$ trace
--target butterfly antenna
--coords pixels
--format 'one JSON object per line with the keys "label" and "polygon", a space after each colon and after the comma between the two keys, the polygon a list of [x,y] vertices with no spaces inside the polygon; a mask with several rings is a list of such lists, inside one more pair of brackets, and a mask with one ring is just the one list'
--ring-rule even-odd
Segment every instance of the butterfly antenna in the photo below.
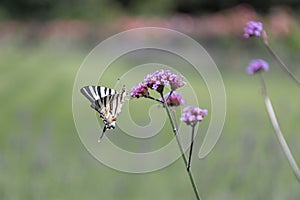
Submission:
{"label": "butterfly antenna", "polygon": [[117,84],[116,84],[117,86],[119,81],[122,86],[122,90],[126,89],[125,88],[125,84],[122,84],[122,82],[120,78],[117,78]]}
{"label": "butterfly antenna", "polygon": [[102,139],[106,130],[106,127],[104,125],[103,131],[98,140],[99,143]]}

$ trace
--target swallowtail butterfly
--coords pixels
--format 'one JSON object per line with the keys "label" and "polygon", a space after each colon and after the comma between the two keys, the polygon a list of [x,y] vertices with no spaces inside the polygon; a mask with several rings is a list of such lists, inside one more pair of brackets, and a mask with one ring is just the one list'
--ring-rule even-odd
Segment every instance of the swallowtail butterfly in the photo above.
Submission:
{"label": "swallowtail butterfly", "polygon": [[119,92],[113,89],[105,87],[99,86],[86,86],[80,89],[81,93],[91,102],[91,107],[97,111],[100,115],[100,117],[103,121],[105,126],[104,125],[103,131],[99,138],[98,143],[103,138],[104,132],[108,129],[114,129],[116,124],[116,119],[119,114],[124,103],[125,102],[126,92],[125,88],[124,88]]}

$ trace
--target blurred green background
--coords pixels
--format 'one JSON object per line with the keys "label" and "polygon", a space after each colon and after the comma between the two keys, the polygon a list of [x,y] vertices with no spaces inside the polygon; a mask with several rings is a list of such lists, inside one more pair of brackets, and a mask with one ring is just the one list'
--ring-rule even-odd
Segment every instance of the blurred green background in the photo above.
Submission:
{"label": "blurred green background", "polygon": [[[1,100],[0,169],[0,200],[35,199],[129,199],[195,199],[181,159],[165,169],[146,174],[129,174],[116,171],[101,164],[90,155],[81,143],[76,131],[72,115],[72,88],[78,68],[87,54],[100,42],[106,38],[121,31],[131,28],[147,26],[158,26],[179,30],[200,42],[215,61],[223,77],[227,95],[227,114],[224,129],[220,139],[213,151],[205,160],[198,160],[195,153],[192,167],[202,198],[207,200],[244,199],[300,199],[299,184],[293,174],[279,146],[265,110],[258,79],[247,75],[244,70],[251,59],[262,58],[270,63],[271,70],[265,76],[271,99],[274,105],[280,124],[296,160],[300,163],[299,127],[299,89],[279,68],[257,39],[243,40],[242,35],[243,27],[248,20],[262,20],[270,38],[270,43],[295,74],[300,78],[299,62],[300,37],[299,30],[298,1],[254,1],[242,2],[234,0],[226,1],[165,0],[161,1],[103,0],[99,1],[67,0],[54,1],[46,0],[2,0],[0,4],[0,88]],[[138,104],[136,110],[144,109],[142,104]],[[196,139],[202,140],[201,131]],[[205,122],[202,126],[206,129],[209,123]],[[107,85],[116,84],[114,79]],[[199,149],[199,141],[194,149]],[[117,135],[123,133],[113,131]]]}

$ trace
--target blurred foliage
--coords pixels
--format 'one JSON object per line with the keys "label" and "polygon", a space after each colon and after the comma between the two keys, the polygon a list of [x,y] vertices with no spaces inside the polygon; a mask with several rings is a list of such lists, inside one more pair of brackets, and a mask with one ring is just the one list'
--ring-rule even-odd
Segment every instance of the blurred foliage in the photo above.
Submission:
{"label": "blurred foliage", "polygon": [[247,4],[252,6],[256,9],[254,10],[262,11],[266,11],[272,7],[278,5],[282,5],[293,6],[294,8],[298,7],[299,9],[299,5],[297,0],[267,0],[263,1],[257,0],[229,0],[225,1],[221,0],[200,0],[202,1],[194,0],[177,0],[176,7],[176,11],[179,11],[189,13],[195,13],[199,14],[199,13],[207,11],[211,12],[214,11],[218,11],[232,7],[239,4]]}
{"label": "blurred foliage", "polygon": [[150,1],[144,0],[137,1],[129,0],[52,0],[2,0],[0,3],[0,17],[4,18],[27,19],[41,19],[39,20],[51,19],[59,17],[68,18],[93,19],[105,19],[117,16],[121,13],[134,14],[139,14],[164,15],[172,13],[178,13],[201,14],[225,9],[244,3],[249,4],[259,11],[266,11],[272,7],[278,5],[285,5],[298,10],[300,6],[297,0],[271,0],[263,1],[257,0],[251,1],[229,0],[225,1],[219,0],[173,0],[154,0]]}
{"label": "blurred foliage", "polygon": [[[0,75],[1,79],[0,90],[3,106],[0,117],[2,134],[0,134],[0,199],[6,200],[25,199],[60,199],[64,200],[85,199],[144,199],[194,199],[189,182],[180,159],[169,167],[153,173],[135,175],[115,171],[97,162],[84,148],[77,134],[72,115],[72,87],[78,69],[84,58],[102,37],[110,35],[107,27],[96,23],[86,24],[79,20],[53,20],[46,24],[43,20],[63,18],[108,21],[126,15],[163,15],[171,15],[178,12],[196,15],[228,8],[241,3],[239,0],[173,0],[134,1],[130,0],[1,0],[0,5],[0,19],[42,20],[32,23],[8,22],[2,30],[0,44]],[[298,163],[300,151],[299,138],[299,89],[286,75],[281,75],[282,71],[269,55],[258,40],[242,40],[239,33],[230,32],[226,37],[216,36],[204,39],[198,31],[194,36],[203,46],[215,61],[223,76],[227,97],[227,117],[221,137],[211,154],[205,160],[194,159],[192,167],[203,199],[231,199],[299,199],[299,186],[279,146],[267,116],[260,93],[259,83],[257,79],[246,75],[245,69],[249,61],[254,58],[265,58],[270,64],[271,70],[266,75],[268,89],[284,133]],[[300,77],[299,62],[299,49],[300,45],[299,28],[293,25],[292,33],[286,38],[270,35],[270,43],[297,76]],[[245,1],[259,11],[264,11],[275,5],[283,4],[299,10],[297,0],[278,1],[280,0],[254,1]],[[210,18],[208,23],[203,23],[207,30],[209,24],[216,23],[216,27],[223,24]],[[143,122],[147,122],[148,118],[140,111],[136,116]],[[134,105],[136,110],[146,110],[144,102]],[[112,137],[118,138],[124,133],[113,130]],[[203,140],[203,135],[197,134],[199,144]],[[131,27],[123,22],[114,26]],[[208,101],[209,97],[205,96],[201,101]],[[238,18],[234,15],[226,21]],[[123,67],[130,63],[120,63]],[[197,78],[191,82],[199,82]],[[233,24],[225,23],[228,27]],[[187,20],[181,23],[186,25]]]}
{"label": "blurred foliage", "polygon": [[[70,200],[79,199],[115,199],[134,200],[141,199],[145,200],[160,199],[194,199],[186,173],[181,159],[164,169],[151,173],[138,175],[118,172],[99,163],[85,150],[77,134],[72,115],[72,89],[77,70],[89,50],[80,49],[81,44],[69,46],[64,42],[52,42],[34,46],[28,46],[13,44],[2,44],[0,48],[0,75],[1,79],[0,92],[2,96],[1,122],[0,147],[0,199],[5,200],[21,199],[25,200],[44,199]],[[248,76],[245,72],[245,68],[249,60],[258,56],[265,57],[264,50],[259,50],[255,48],[249,50],[246,46],[236,45],[229,48],[216,43],[213,45],[204,45],[221,68],[227,95],[227,116],[222,136],[211,154],[205,160],[194,159],[192,168],[203,199],[211,200],[254,199],[286,199],[295,200],[299,199],[299,184],[296,180],[279,146],[267,116],[260,93],[258,77]],[[300,153],[299,138],[299,89],[286,75],[281,75],[281,71],[277,65],[270,62],[272,70],[265,75],[270,95],[283,130],[289,144],[298,162]],[[199,145],[203,138],[202,131],[197,136],[198,143],[195,149],[199,149]],[[111,136],[119,137],[125,133],[112,130]],[[135,105],[137,110],[146,110],[143,103]],[[290,64],[298,65],[299,57]],[[119,120],[126,119],[123,113]],[[201,99],[210,99],[205,96]]]}

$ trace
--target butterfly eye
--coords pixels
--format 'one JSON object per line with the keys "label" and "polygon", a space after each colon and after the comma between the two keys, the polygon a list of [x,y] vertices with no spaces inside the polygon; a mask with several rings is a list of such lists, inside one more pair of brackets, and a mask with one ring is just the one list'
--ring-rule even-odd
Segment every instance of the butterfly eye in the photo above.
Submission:
{"label": "butterfly eye", "polygon": [[112,121],[116,121],[116,118],[112,118]]}

